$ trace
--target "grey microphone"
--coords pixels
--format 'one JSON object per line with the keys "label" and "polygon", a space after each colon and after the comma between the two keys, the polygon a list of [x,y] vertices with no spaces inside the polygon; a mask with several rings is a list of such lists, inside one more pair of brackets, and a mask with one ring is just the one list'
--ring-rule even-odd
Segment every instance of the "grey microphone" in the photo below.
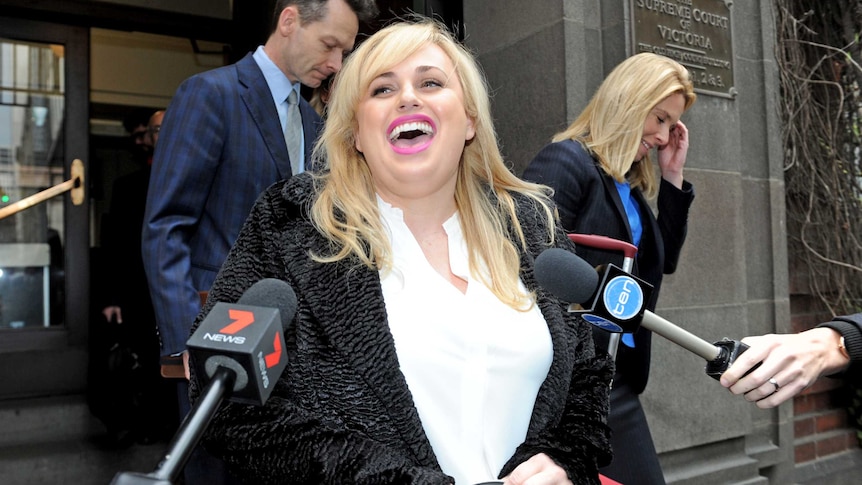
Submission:
{"label": "grey microphone", "polygon": [[[637,298],[638,290],[643,294],[645,282],[632,276],[613,265],[607,265],[602,283],[597,285],[596,271],[585,261],[572,252],[559,248],[552,248],[542,252],[537,258],[535,264],[535,276],[540,285],[563,301],[587,306],[582,310],[575,310],[588,322],[614,332],[632,332],[641,326],[663,337],[681,347],[707,360],[706,374],[717,379],[748,346],[735,340],[725,339],[713,344],[693,334],[648,310],[643,309],[644,297]],[[628,306],[641,305],[635,308],[624,308]],[[589,276],[588,269],[594,274]],[[619,291],[622,286],[626,291]]]}

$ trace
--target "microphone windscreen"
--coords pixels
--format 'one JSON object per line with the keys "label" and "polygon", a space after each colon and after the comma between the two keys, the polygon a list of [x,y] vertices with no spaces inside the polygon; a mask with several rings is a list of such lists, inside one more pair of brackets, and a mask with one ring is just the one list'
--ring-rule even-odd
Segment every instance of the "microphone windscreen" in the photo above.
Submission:
{"label": "microphone windscreen", "polygon": [[282,328],[286,329],[289,324],[293,319],[297,306],[297,299],[295,293],[289,284],[285,281],[273,278],[265,278],[255,283],[245,291],[237,303],[244,305],[278,309],[281,319]]}
{"label": "microphone windscreen", "polygon": [[535,259],[535,276],[541,286],[562,300],[571,303],[586,303],[595,292],[598,284],[598,273],[589,263],[573,253],[560,248],[551,248],[544,251]]}

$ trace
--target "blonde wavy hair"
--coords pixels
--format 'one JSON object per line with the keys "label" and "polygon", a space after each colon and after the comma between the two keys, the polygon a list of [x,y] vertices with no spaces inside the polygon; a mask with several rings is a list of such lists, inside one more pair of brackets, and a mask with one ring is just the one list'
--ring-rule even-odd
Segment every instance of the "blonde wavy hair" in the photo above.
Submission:
{"label": "blonde wavy hair", "polygon": [[[463,89],[465,110],[476,129],[475,137],[466,144],[459,166],[455,192],[455,200],[469,252],[471,274],[478,275],[500,300],[516,309],[529,310],[532,296],[519,290],[519,252],[513,240],[526,250],[527,243],[515,210],[515,204],[511,192],[521,193],[533,200],[538,211],[548,222],[548,245],[554,240],[554,213],[550,205],[546,187],[524,181],[514,176],[502,159],[491,117],[489,97],[485,79],[473,57],[439,22],[428,19],[395,22],[366,39],[345,62],[334,81],[337,88],[332,92],[325,128],[315,148],[315,156],[324,161],[326,169],[316,176],[316,196],[311,208],[312,221],[320,232],[331,241],[329,254],[312,254],[316,261],[328,263],[355,256],[367,267],[387,271],[392,269],[392,250],[379,214],[371,173],[363,154],[355,148],[356,112],[360,101],[368,95],[369,85],[374,79],[426,46],[435,45],[442,49],[452,61]],[[487,278],[481,269],[483,262],[488,271]]]}
{"label": "blonde wavy hair", "polygon": [[648,115],[655,106],[670,95],[677,93],[684,95],[684,112],[695,102],[696,96],[688,70],[672,59],[651,53],[642,53],[628,58],[617,66],[604,80],[587,106],[568,128],[552,137],[554,142],[570,139],[578,141],[599,160],[602,169],[617,181],[622,182],[627,179],[633,187],[638,187],[650,199],[659,191],[653,163],[649,154],[639,163],[634,163],[643,133],[644,125]]}

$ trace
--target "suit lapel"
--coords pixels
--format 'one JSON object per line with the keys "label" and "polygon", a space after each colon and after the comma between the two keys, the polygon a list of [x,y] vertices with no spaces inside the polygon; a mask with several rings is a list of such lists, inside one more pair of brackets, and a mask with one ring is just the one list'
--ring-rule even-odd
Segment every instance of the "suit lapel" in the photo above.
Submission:
{"label": "suit lapel", "polygon": [[658,226],[655,217],[652,217],[652,213],[648,202],[641,191],[633,189],[632,193],[638,205],[638,208],[641,215],[641,223],[644,229],[644,234],[646,234],[648,228],[653,234],[658,234]]}
{"label": "suit lapel", "polygon": [[252,54],[249,54],[235,64],[237,72],[238,81],[245,89],[240,90],[240,95],[266,146],[281,178],[288,178],[291,173],[288,154],[277,111],[272,99],[271,93],[262,72],[253,59]]}
{"label": "suit lapel", "polygon": [[596,165],[596,169],[600,172],[602,182],[604,183],[606,191],[613,205],[615,214],[622,226],[626,228],[626,241],[632,241],[633,239],[632,233],[625,210],[614,180]]}
{"label": "suit lapel", "polygon": [[314,145],[323,127],[322,121],[320,117],[310,104],[303,99],[300,103],[299,107],[302,118],[302,122],[305,148],[304,153],[304,158],[306,170],[320,170],[322,167],[313,166],[311,156]]}
{"label": "suit lapel", "polygon": [[[633,193],[638,204],[641,217],[641,223],[643,231],[638,250],[638,257],[635,261],[636,266],[641,259],[649,261],[663,262],[659,266],[659,272],[663,271],[664,251],[663,244],[658,243],[661,234],[656,217],[653,216],[650,206],[640,190],[635,190]],[[653,291],[653,307],[657,298],[657,293]],[[657,276],[661,279],[661,273]]]}

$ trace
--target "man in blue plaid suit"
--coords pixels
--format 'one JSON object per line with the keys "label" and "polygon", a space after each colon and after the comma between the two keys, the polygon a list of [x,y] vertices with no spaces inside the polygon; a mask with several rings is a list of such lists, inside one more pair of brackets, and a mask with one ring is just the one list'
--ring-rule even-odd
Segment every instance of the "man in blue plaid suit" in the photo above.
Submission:
{"label": "man in blue plaid suit", "polygon": [[[268,41],[235,64],[198,74],[182,82],[168,108],[161,127],[159,145],[154,157],[142,234],[142,253],[160,335],[162,361],[183,354],[191,325],[200,310],[200,291],[208,291],[258,195],[271,184],[292,175],[285,133],[288,115],[287,98],[291,91],[298,93],[301,83],[313,88],[340,69],[343,56],[353,48],[360,22],[370,21],[378,12],[373,0],[277,0]],[[303,98],[299,103],[303,132],[300,171],[311,167],[311,152],[322,123],[314,110]],[[180,405],[189,410],[188,396],[180,396]]]}

